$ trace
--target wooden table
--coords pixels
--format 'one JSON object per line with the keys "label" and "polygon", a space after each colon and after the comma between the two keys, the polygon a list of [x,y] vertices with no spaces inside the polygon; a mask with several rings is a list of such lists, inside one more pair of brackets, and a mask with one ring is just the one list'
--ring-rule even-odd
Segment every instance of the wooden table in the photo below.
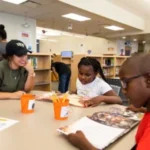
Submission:
{"label": "wooden table", "polygon": [[[71,123],[86,115],[89,115],[97,111],[104,110],[108,110],[113,105],[105,105],[93,108],[79,108],[71,106],[70,111],[71,109],[71,112],[68,120],[64,121],[58,121],[54,120],[53,110],[53,106],[52,103],[48,102],[41,102],[37,101],[35,107],[35,111],[33,114],[29,114],[25,115],[20,112],[20,101],[18,100],[0,100],[0,117],[4,117],[16,120],[19,120],[20,122],[11,127],[4,130],[0,132],[0,150],[76,150],[76,148],[71,145],[65,140],[63,136],[56,132],[56,129],[61,126],[70,124]],[[131,131],[120,139],[113,143],[113,144],[106,148],[106,150],[130,150],[131,148],[135,143],[135,142],[134,138],[137,126],[136,128],[135,128]]]}

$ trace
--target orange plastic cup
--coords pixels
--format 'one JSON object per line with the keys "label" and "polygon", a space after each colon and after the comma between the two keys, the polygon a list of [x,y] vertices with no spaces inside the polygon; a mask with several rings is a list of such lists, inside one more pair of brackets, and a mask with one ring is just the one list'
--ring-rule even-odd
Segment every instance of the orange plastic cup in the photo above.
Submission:
{"label": "orange plastic cup", "polygon": [[35,101],[35,95],[29,94],[23,94],[21,97],[21,112],[26,114],[31,113],[35,112],[34,111]]}
{"label": "orange plastic cup", "polygon": [[61,102],[63,101],[61,99],[60,102],[53,102],[54,108],[54,116],[56,120],[64,120],[68,119],[69,111],[69,100],[65,100],[65,102]]}

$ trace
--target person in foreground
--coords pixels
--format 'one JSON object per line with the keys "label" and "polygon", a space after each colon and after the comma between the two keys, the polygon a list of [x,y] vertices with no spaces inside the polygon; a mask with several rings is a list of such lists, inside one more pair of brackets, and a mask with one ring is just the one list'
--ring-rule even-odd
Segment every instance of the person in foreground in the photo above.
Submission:
{"label": "person in foreground", "polygon": [[[102,102],[104,102],[110,104],[114,104],[116,103],[121,104],[122,101],[121,100],[119,96],[117,96],[117,95],[107,83],[100,64],[95,58],[87,57],[83,57],[80,61],[78,65],[78,78],[76,84],[77,92],[76,92],[79,96],[88,98],[88,100],[84,100],[80,102],[83,103],[85,107],[93,107],[98,105]],[[99,73],[100,77],[97,76]]]}
{"label": "person in foreground", "polygon": [[0,62],[0,99],[19,99],[23,93],[28,92],[33,89],[34,85],[34,77],[35,75],[33,67],[27,62],[27,52],[30,52],[26,47],[24,43],[20,41],[16,40],[12,40],[6,44],[6,51],[7,59]]}
{"label": "person in foreground", "polygon": [[[141,108],[142,106],[146,105],[147,109],[143,118],[139,125],[138,130],[136,134],[136,146],[131,150],[150,150],[150,101],[150,66],[149,68],[150,60],[150,54],[139,54],[130,58],[125,62],[121,68],[119,75],[122,83],[123,89],[124,94],[130,99],[132,105],[137,108]],[[92,146],[81,131],[77,131],[75,134],[71,134],[67,136],[68,140],[75,146],[79,148],[81,150],[97,150],[93,145]]]}

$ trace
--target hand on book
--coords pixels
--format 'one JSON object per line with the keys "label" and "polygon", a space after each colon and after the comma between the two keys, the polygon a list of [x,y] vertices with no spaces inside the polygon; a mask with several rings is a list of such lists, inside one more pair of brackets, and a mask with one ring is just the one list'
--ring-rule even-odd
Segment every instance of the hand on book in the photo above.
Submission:
{"label": "hand on book", "polygon": [[73,145],[81,150],[96,150],[96,149],[86,138],[82,131],[78,131],[75,133],[69,134],[67,137],[69,142]]}
{"label": "hand on book", "polygon": [[141,112],[145,113],[147,111],[146,108],[143,107],[139,108],[134,107],[132,104],[128,106],[126,110],[129,110],[135,112]]}
{"label": "hand on book", "polygon": [[80,103],[83,103],[84,107],[95,107],[99,105],[103,100],[103,97],[102,96],[99,96],[92,98],[88,100],[81,100]]}

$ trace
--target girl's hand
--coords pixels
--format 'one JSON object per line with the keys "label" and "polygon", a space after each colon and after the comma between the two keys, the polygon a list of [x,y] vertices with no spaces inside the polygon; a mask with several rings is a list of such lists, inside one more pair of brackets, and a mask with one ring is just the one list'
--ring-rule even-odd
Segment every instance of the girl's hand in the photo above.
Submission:
{"label": "girl's hand", "polygon": [[83,107],[95,107],[99,105],[104,99],[103,96],[99,96],[92,98],[88,100],[81,100],[80,103],[81,103],[85,106]]}

